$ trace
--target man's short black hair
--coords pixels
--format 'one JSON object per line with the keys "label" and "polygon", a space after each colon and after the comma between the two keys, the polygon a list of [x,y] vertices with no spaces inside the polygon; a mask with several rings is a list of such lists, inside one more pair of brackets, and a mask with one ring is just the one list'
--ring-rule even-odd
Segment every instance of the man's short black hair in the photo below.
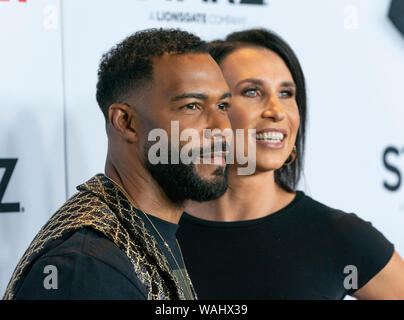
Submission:
{"label": "man's short black hair", "polygon": [[115,46],[109,51],[103,55],[99,66],[96,99],[106,120],[108,121],[108,109],[111,104],[120,102],[122,103],[124,98],[135,89],[142,88],[146,83],[152,79],[153,69],[153,58],[162,56],[167,53],[179,54],[198,53],[207,53],[204,42],[199,37],[187,32],[176,29],[163,29],[149,29],[137,32],[131,35]]}

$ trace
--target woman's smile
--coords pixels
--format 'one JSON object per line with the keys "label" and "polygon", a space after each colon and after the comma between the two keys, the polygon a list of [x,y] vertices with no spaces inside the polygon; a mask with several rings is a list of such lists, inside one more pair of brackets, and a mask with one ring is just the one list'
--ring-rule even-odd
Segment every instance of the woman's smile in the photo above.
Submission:
{"label": "woman's smile", "polygon": [[263,129],[256,132],[255,137],[257,145],[259,145],[267,148],[276,149],[280,149],[285,147],[285,142],[287,134],[287,130],[278,128],[266,128],[268,129]]}

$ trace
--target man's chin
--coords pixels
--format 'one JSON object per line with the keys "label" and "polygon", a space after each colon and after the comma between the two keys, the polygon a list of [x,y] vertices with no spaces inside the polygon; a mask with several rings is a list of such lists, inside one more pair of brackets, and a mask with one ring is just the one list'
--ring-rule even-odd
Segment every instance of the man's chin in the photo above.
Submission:
{"label": "man's chin", "polygon": [[199,168],[195,167],[194,173],[198,178],[195,180],[199,180],[198,187],[200,192],[193,197],[189,197],[189,200],[198,201],[196,202],[212,201],[217,199],[224,195],[227,190],[228,185],[227,182],[227,170],[226,166],[210,164],[204,164]]}
{"label": "man's chin", "polygon": [[200,202],[214,200],[222,196],[227,191],[227,171],[226,167],[215,165],[197,165],[193,164],[187,165],[181,164],[173,165],[167,164],[169,165],[152,165],[147,162],[147,167],[152,177],[155,179],[166,194],[173,202],[178,203],[188,200],[191,200]]}

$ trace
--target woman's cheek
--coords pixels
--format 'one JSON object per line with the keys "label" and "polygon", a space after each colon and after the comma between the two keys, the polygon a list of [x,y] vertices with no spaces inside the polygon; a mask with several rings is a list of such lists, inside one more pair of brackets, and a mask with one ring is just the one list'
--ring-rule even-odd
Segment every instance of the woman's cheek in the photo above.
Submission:
{"label": "woman's cheek", "polygon": [[[236,148],[235,153],[244,158],[252,155],[249,155],[249,144],[253,142],[250,141],[249,133],[249,129],[254,128],[255,130],[254,121],[254,117],[252,117],[251,113],[247,112],[241,108],[235,108],[234,109],[232,105],[232,110],[228,113],[233,131],[234,147]],[[253,141],[255,144],[255,140]]]}
{"label": "woman's cheek", "polygon": [[296,106],[296,110],[293,111],[289,116],[289,120],[291,124],[293,132],[293,136],[294,140],[295,141],[300,124],[300,116],[297,107]]}
{"label": "woman's cheek", "polygon": [[246,110],[235,103],[233,104],[232,102],[232,105],[228,113],[228,114],[233,130],[238,129],[246,129],[251,128],[251,123],[250,125],[251,119],[251,114],[246,111]]}

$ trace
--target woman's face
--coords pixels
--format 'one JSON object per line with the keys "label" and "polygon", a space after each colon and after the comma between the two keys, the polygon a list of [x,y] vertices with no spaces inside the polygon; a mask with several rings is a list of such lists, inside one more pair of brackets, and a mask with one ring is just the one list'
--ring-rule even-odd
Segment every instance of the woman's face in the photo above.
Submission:
{"label": "woman's face", "polygon": [[281,58],[274,52],[267,49],[256,47],[247,47],[238,49],[229,55],[222,61],[221,66],[224,76],[229,85],[232,95],[229,116],[233,130],[238,129],[244,129],[245,135],[244,142],[245,150],[247,150],[248,136],[248,129],[256,129],[256,136],[250,137],[256,141],[256,171],[263,171],[280,169],[291,153],[295,142],[300,120],[299,113],[295,97],[296,87],[289,69]]}

